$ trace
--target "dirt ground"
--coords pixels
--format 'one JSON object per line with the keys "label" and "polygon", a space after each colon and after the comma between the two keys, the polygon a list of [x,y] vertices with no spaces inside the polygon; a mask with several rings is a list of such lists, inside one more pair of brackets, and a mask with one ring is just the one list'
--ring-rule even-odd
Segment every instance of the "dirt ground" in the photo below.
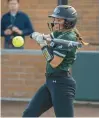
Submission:
{"label": "dirt ground", "polygon": [[[4,117],[20,117],[22,116],[22,112],[23,112],[28,103],[29,102],[14,102],[6,101],[2,101],[1,104],[1,118]],[[99,105],[77,105],[79,104],[75,105],[75,117],[99,117]],[[54,112],[52,107],[51,109],[43,114],[42,113],[42,117],[55,117]]]}

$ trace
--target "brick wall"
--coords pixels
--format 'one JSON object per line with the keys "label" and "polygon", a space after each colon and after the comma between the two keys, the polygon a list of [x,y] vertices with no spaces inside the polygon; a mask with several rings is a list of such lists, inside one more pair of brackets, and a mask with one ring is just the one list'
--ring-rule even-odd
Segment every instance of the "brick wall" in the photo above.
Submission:
{"label": "brick wall", "polygon": [[[83,37],[86,41],[94,43],[98,43],[99,44],[99,3],[97,0],[69,0],[69,3],[73,6],[75,7],[78,12],[78,15],[79,17],[77,26]],[[90,46],[82,48],[82,50],[99,50],[99,46],[98,44],[98,46]]]}
{"label": "brick wall", "polygon": [[[34,56],[33,54],[33,50],[32,52],[27,52],[25,50],[25,56],[22,51],[21,53],[23,55],[18,54],[18,52],[15,54],[8,54],[7,53],[2,55],[1,60],[1,92],[2,97],[13,97],[18,98],[16,97],[24,98],[31,97],[38,88],[44,83],[45,79],[45,60],[43,56],[42,55],[38,55]],[[29,56],[28,53],[29,53],[31,54]]]}
{"label": "brick wall", "polygon": [[[75,7],[78,12],[79,18],[77,26],[83,36],[84,39],[89,42],[97,42],[99,43],[99,13],[98,15],[99,9],[99,4],[97,0],[69,0],[69,4]],[[20,9],[27,13],[30,17],[34,27],[36,31],[41,32],[46,34],[50,32],[49,31],[46,23],[48,20],[47,16],[53,11],[53,9],[57,4],[57,0],[20,0]],[[25,48],[28,49],[34,49],[39,48],[35,42],[31,41],[29,37],[28,36],[25,44]],[[2,7],[2,14],[6,12],[7,10],[7,6],[6,1],[8,0],[3,0],[1,1]],[[82,48],[82,50],[87,50],[85,49],[92,50],[97,50],[97,47],[93,46],[90,46]],[[2,48],[3,46],[3,39],[2,41]]]}

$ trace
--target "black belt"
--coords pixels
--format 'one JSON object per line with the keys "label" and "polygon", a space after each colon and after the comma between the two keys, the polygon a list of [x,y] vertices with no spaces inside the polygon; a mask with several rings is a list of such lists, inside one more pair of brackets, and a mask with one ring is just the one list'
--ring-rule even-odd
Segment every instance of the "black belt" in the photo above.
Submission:
{"label": "black belt", "polygon": [[71,75],[72,74],[68,71],[56,71],[58,72],[49,73],[45,73],[45,76],[48,77],[61,77],[65,76],[66,77],[70,77]]}

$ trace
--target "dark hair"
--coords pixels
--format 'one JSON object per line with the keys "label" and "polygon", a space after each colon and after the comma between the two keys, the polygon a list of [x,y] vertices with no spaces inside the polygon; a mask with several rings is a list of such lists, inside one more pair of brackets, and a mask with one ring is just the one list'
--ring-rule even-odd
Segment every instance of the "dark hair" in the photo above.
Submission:
{"label": "dark hair", "polygon": [[[8,0],[8,2],[12,1],[14,0]],[[16,1],[19,3],[19,0]]]}

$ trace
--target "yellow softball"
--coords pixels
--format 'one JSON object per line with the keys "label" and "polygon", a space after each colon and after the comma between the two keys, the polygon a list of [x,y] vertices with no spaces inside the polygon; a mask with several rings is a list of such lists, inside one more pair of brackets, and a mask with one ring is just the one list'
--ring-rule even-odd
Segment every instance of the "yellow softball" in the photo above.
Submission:
{"label": "yellow softball", "polygon": [[15,47],[20,47],[24,45],[24,40],[22,36],[17,36],[12,39],[12,43],[14,46]]}

